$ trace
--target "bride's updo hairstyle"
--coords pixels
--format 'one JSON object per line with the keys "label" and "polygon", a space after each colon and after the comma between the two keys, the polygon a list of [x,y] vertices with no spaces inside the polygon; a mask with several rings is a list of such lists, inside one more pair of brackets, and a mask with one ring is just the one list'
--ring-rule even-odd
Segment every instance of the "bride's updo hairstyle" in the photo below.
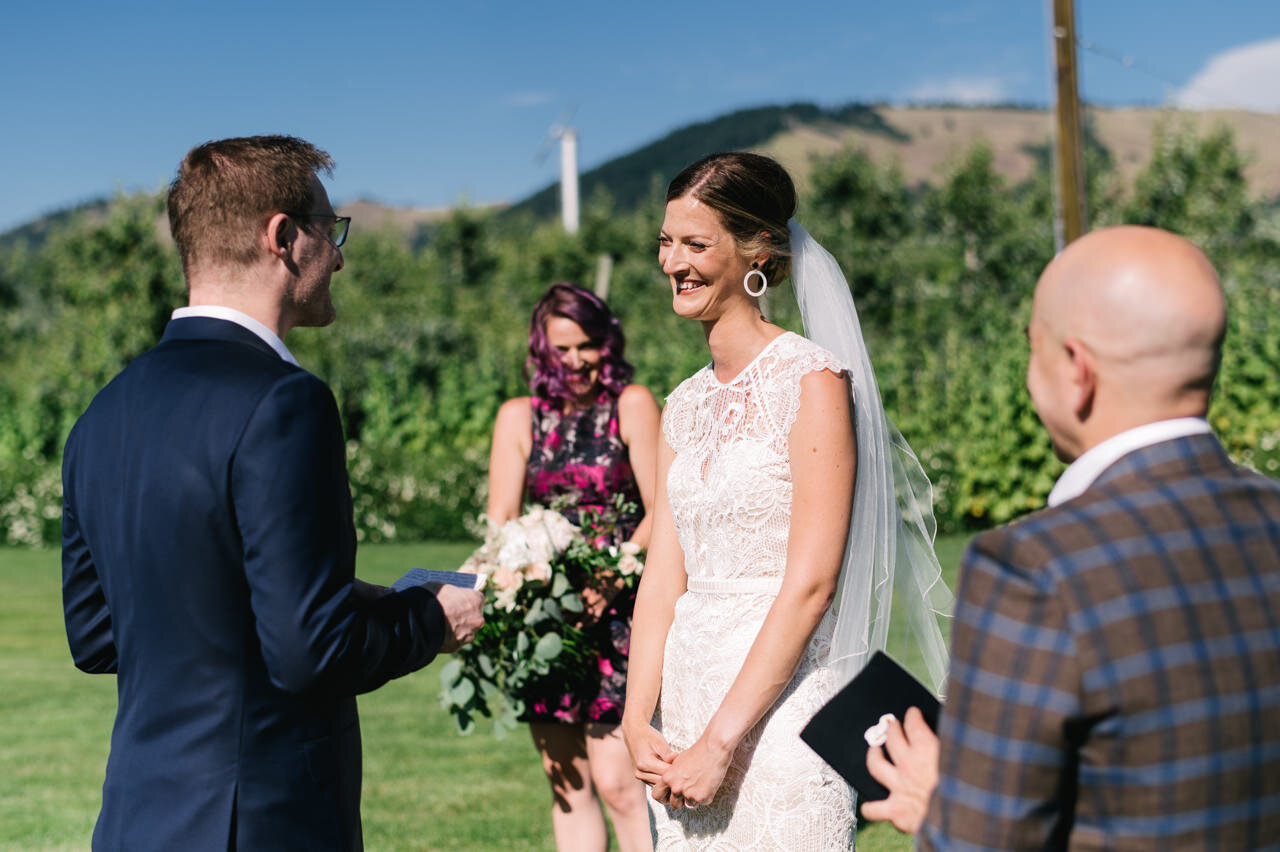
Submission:
{"label": "bride's updo hairstyle", "polygon": [[789,276],[791,263],[790,235],[787,223],[796,213],[797,197],[792,179],[781,165],[769,157],[747,152],[722,152],[709,155],[685,168],[670,183],[666,196],[667,202],[689,196],[717,211],[742,256],[748,260],[760,252],[768,252],[769,258],[761,268],[771,287]]}

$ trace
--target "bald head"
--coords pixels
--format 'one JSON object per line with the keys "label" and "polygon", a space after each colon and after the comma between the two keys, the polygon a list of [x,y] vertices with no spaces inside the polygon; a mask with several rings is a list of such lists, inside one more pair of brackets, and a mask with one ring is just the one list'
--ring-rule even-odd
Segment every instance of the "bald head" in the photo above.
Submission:
{"label": "bald head", "polygon": [[1037,333],[1047,360],[1061,354],[1086,364],[1096,383],[1082,416],[1095,419],[1090,428],[1112,433],[1148,422],[1183,416],[1203,416],[1207,410],[1225,328],[1225,302],[1215,272],[1205,256],[1187,240],[1159,229],[1124,225],[1092,232],[1071,244],[1045,270],[1037,286],[1033,310],[1033,359]]}

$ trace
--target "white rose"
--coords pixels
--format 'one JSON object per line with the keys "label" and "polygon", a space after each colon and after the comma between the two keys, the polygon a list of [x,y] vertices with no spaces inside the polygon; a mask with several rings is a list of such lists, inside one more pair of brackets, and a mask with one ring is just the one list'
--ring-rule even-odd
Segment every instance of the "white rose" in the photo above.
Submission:
{"label": "white rose", "polygon": [[497,562],[501,565],[516,570],[535,560],[531,555],[531,545],[525,530],[513,521],[508,529],[504,527],[500,545],[497,551]]}
{"label": "white rose", "polygon": [[549,537],[551,544],[555,549],[555,554],[561,552],[571,544],[578,534],[578,528],[571,523],[561,514],[557,512],[546,510],[538,518],[538,526],[541,532]]}

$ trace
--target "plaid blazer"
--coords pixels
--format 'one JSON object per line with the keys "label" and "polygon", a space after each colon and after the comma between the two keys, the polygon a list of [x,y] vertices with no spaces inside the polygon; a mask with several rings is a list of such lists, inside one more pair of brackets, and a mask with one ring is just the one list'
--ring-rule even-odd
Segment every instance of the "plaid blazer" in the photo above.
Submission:
{"label": "plaid blazer", "polygon": [[1211,434],[1171,440],[1134,451],[1111,465],[1083,495],[973,540],[964,558],[957,596],[946,703],[940,719],[940,778],[918,841],[922,849],[1224,849],[1280,849],[1280,482],[1235,467]]}

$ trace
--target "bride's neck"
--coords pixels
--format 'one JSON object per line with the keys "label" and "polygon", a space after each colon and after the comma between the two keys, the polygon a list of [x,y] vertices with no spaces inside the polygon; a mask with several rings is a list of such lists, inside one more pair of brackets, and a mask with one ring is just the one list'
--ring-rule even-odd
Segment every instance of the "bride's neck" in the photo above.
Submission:
{"label": "bride's neck", "polygon": [[770,341],[785,330],[767,321],[758,311],[736,315],[727,314],[703,324],[704,329],[712,359],[713,370],[719,380],[725,381],[734,377],[751,362]]}

